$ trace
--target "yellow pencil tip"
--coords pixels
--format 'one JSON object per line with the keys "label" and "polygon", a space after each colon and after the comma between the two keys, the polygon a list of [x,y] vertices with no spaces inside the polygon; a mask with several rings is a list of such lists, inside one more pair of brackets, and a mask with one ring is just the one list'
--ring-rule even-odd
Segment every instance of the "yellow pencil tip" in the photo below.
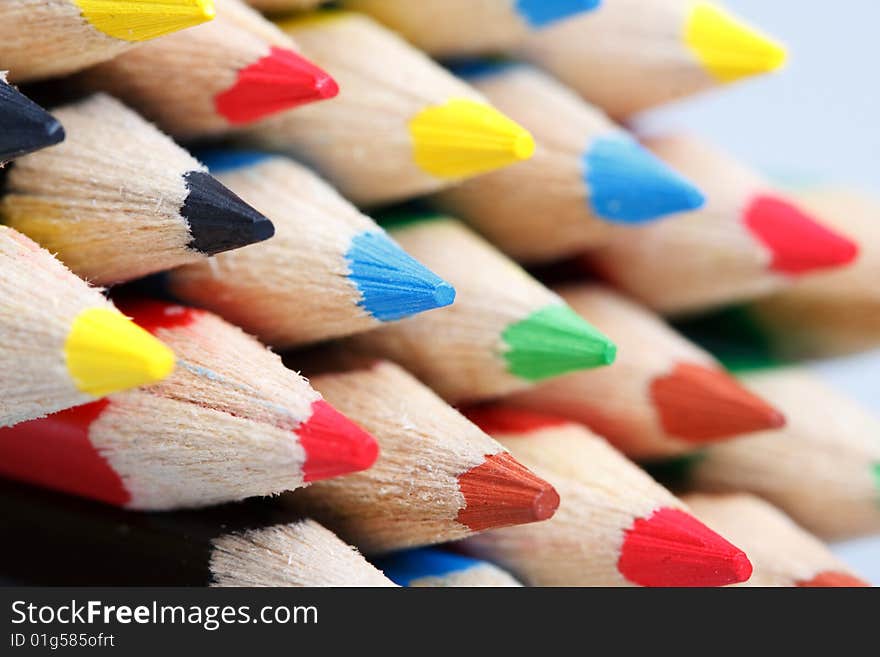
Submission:
{"label": "yellow pencil tip", "polygon": [[68,372],[80,391],[98,397],[161,380],[173,371],[175,360],[174,353],[160,341],[115,310],[104,308],[88,308],[75,318],[64,347]]}
{"label": "yellow pencil tip", "polygon": [[787,55],[784,47],[719,7],[707,2],[698,2],[693,5],[685,30],[685,40],[703,65],[719,82],[732,82],[739,79],[769,72],[780,68],[785,62]]}
{"label": "yellow pencil tip", "polygon": [[83,16],[95,29],[115,38],[128,41],[144,41],[209,21],[215,17],[215,9],[213,0],[72,0],[80,9]]}
{"label": "yellow pencil tip", "polygon": [[440,178],[461,178],[488,172],[531,157],[535,149],[535,143],[529,132],[490,106],[467,99],[453,99],[442,105],[429,107],[423,110],[410,121],[409,128],[414,147],[414,160],[419,167],[428,173]]}

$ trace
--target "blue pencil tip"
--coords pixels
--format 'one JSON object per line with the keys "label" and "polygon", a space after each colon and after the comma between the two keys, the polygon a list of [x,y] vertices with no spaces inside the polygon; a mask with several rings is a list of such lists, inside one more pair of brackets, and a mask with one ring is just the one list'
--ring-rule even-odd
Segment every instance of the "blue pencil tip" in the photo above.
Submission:
{"label": "blue pencil tip", "polygon": [[449,305],[455,300],[455,290],[451,285],[437,276],[409,255],[383,232],[375,231],[366,231],[355,236],[346,255],[350,268],[349,279],[356,285],[362,296],[360,305],[375,318],[381,321],[398,320],[425,311]]}
{"label": "blue pencil tip", "polygon": [[468,557],[432,548],[420,548],[400,552],[375,560],[375,565],[383,571],[386,576],[400,586],[408,586],[414,581],[428,577],[439,577],[454,572],[466,570],[481,565],[481,561]]}
{"label": "blue pencil tip", "polygon": [[272,154],[259,151],[239,150],[215,148],[204,148],[193,152],[193,156],[205,165],[212,174],[248,167],[270,158]]}
{"label": "blue pencil tip", "polygon": [[531,27],[536,29],[545,27],[557,21],[563,20],[577,14],[597,9],[601,4],[601,0],[516,0],[516,8],[518,13]]}
{"label": "blue pencil tip", "polygon": [[634,224],[650,221],[671,214],[695,210],[701,207],[705,201],[703,194],[690,182],[669,167],[649,151],[630,138],[621,136],[600,138],[594,141],[583,156],[584,179],[589,188],[589,201],[591,208],[596,215],[613,223]]}

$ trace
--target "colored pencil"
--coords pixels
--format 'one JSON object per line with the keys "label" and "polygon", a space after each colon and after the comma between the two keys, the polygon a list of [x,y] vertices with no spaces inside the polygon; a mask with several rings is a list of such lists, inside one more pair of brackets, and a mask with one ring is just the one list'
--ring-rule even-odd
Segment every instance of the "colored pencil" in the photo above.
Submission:
{"label": "colored pencil", "polygon": [[175,373],[160,384],[123,393],[41,419],[0,430],[0,475],[133,509],[160,510],[203,506],[282,492],[327,477],[337,476],[370,466],[378,454],[375,440],[329,405],[303,378],[283,366],[279,357],[235,327],[206,312],[154,301],[136,301],[120,305],[123,311],[174,349],[179,359]]}
{"label": "colored pencil", "polygon": [[559,501],[555,490],[518,463],[503,448],[396,365],[389,362],[378,362],[310,377],[311,384],[343,412],[376,437],[382,453],[371,469],[335,480],[317,483],[288,496],[290,503],[366,553],[373,554],[449,541],[486,529],[543,520],[553,515]]}
{"label": "colored pencil", "polygon": [[776,70],[785,63],[785,48],[713,2],[686,0],[604,0],[599,10],[563,21],[527,36],[519,54],[542,66],[614,117],[622,118],[666,102],[742,79]]}
{"label": "colored pencil", "polygon": [[453,288],[409,256],[375,224],[308,169],[283,156],[237,151],[216,151],[199,154],[222,183],[273,220],[276,232],[273,240],[180,268],[167,275],[168,288],[176,297],[210,309],[275,347],[286,347],[361,332],[410,315],[451,303],[455,295]]}
{"label": "colored pencil", "polygon": [[0,168],[7,161],[63,141],[65,135],[63,127],[54,117],[6,82],[6,73],[0,70]]}
{"label": "colored pencil", "polygon": [[510,574],[491,563],[440,549],[432,548],[419,548],[392,554],[374,561],[375,565],[390,579],[398,585],[408,587],[518,587],[522,586]]}
{"label": "colored pencil", "polygon": [[461,223],[443,215],[400,214],[385,225],[404,249],[454,285],[457,292],[456,302],[448,308],[434,311],[355,336],[349,344],[355,351],[389,358],[401,364],[448,401],[487,399],[531,387],[536,382],[581,369],[602,366],[614,362],[615,345],[575,313],[555,294],[548,290]]}
{"label": "colored pencil", "polygon": [[599,110],[589,105],[547,75],[529,66],[495,65],[480,62],[452,70],[459,72],[497,107],[530,131],[537,141],[536,153],[530,160],[466,181],[435,196],[440,206],[470,222],[497,245],[519,261],[533,263],[573,256],[609,240],[614,226],[625,228],[656,220],[667,215],[698,208],[705,202],[700,192],[614,124]]}
{"label": "colored pencil", "polygon": [[0,527],[7,540],[0,542],[0,559],[15,566],[16,577],[29,585],[120,586],[390,586],[394,585],[354,550],[317,523],[286,510],[271,500],[255,500],[196,511],[165,513],[132,513],[93,502],[0,480]]}
{"label": "colored pencil", "polygon": [[11,70],[15,81],[32,80],[68,74],[114,57],[142,42],[211,20],[215,14],[213,0],[5,0],[0,5],[0,63]]}
{"label": "colored pencil", "polygon": [[179,139],[191,139],[221,134],[279,112],[308,103],[332,98],[339,91],[336,83],[327,73],[299,54],[293,41],[256,12],[237,0],[216,0],[218,15],[211,23],[151,42],[85,72],[76,78],[78,86],[94,91],[106,91],[135,108],[169,134]]}
{"label": "colored pencil", "polygon": [[753,575],[744,586],[821,587],[865,587],[870,585],[852,573],[847,566],[837,559],[823,543],[802,529],[783,513],[771,505],[756,497],[746,494],[717,495],[691,494],[682,498],[696,516],[744,549],[753,565]]}
{"label": "colored pencil", "polygon": [[295,11],[303,11],[313,9],[323,4],[325,4],[326,0],[247,0],[248,4],[262,12],[271,14]]}
{"label": "colored pencil", "polygon": [[470,538],[459,544],[466,553],[495,562],[515,575],[527,586],[719,586],[748,580],[752,569],[746,555],[690,515],[684,505],[587,428],[553,416],[498,405],[472,408],[465,414],[560,491],[561,503],[557,515],[538,525],[492,530]]}
{"label": "colored pencil", "polygon": [[712,492],[747,492],[759,495],[781,509],[809,531],[829,541],[880,532],[880,440],[880,421],[854,402],[836,392],[801,368],[786,370],[770,370],[743,375],[742,382],[785,412],[789,423],[780,431],[759,433],[712,446],[688,457],[656,465],[651,469],[661,478],[685,489]]}
{"label": "colored pencil", "polygon": [[363,15],[347,12],[325,12],[284,22],[279,26],[298,42],[306,55],[336,78],[342,91],[333,102],[309,106],[265,120],[247,131],[247,138],[267,149],[292,153],[323,173],[344,195],[359,205],[386,203],[434,191],[467,177],[484,173],[532,156],[535,144],[528,132],[487,104],[482,96],[395,35]]}
{"label": "colored pencil", "polygon": [[207,169],[150,124],[112,98],[99,94],[56,110],[55,114],[66,127],[67,139],[55,147],[24,156],[5,169],[5,194],[0,201],[0,217],[5,223],[26,234],[58,256],[75,273],[99,285],[125,281],[272,237],[273,224],[207,174]]}
{"label": "colored pencil", "polygon": [[777,294],[758,300],[742,309],[747,320],[769,350],[782,359],[837,356],[880,346],[880,247],[880,202],[873,196],[854,190],[827,187],[802,191],[796,195],[797,201],[811,212],[815,212],[827,225],[853,238],[860,245],[859,256],[848,266],[805,278]]}
{"label": "colored pencil", "polygon": [[741,386],[708,354],[671,329],[658,318],[610,289],[595,284],[574,284],[556,290],[577,313],[614,338],[619,348],[619,356],[612,367],[592,372],[578,372],[542,383],[532,389],[513,395],[509,400],[514,405],[564,416],[589,426],[630,457],[644,459],[692,451],[701,445],[750,432],[778,428],[784,424],[784,417],[764,401]]}
{"label": "colored pencil", "polygon": [[7,227],[0,225],[0,426],[7,426],[90,401],[110,393],[157,381],[169,375],[174,366],[174,354],[165,346],[128,320],[94,288],[75,276],[58,261],[26,237]]}
{"label": "colored pencil", "polygon": [[670,314],[692,313],[768,294],[784,287],[800,276],[847,265],[856,257],[858,248],[851,240],[820,223],[746,167],[693,138],[672,137],[648,141],[650,148],[669,164],[692,179],[706,194],[707,204],[698,211],[667,221],[619,232],[612,240],[589,256],[589,263],[619,287],[656,310]]}
{"label": "colored pencil", "polygon": [[344,6],[370,14],[402,35],[421,49],[437,57],[452,57],[491,53],[509,50],[521,44],[527,34],[538,31],[569,18],[595,10],[601,4],[601,0],[487,0],[475,2],[471,0],[420,0],[416,3],[409,0],[344,0]]}

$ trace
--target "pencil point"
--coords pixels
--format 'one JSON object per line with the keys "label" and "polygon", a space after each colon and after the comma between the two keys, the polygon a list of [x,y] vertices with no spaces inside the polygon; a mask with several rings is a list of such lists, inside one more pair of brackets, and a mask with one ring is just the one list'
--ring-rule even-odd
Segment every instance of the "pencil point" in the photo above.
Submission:
{"label": "pencil point", "polygon": [[453,99],[442,105],[429,107],[423,110],[410,121],[409,128],[414,148],[415,163],[426,172],[440,178],[461,178],[488,172],[531,157],[536,146],[530,133],[489,105],[465,99]]}
{"label": "pencil point", "polygon": [[687,513],[677,509],[660,508],[646,518],[639,518],[626,530],[617,567],[622,575],[635,584],[652,587],[716,587],[747,581],[752,573],[752,566],[747,556],[738,548],[731,544]]}
{"label": "pencil point", "polygon": [[748,433],[779,428],[785,425],[785,418],[780,412],[749,391],[723,370],[696,364],[680,363],[669,374],[656,378],[651,384],[651,396],[664,430],[671,435],[682,440],[696,444],[712,442]]}
{"label": "pencil point", "polygon": [[274,235],[274,227],[270,220],[258,212],[208,174],[197,171],[189,171],[184,176],[189,193],[180,212],[189,225],[190,233],[192,238],[188,247],[209,256],[225,251],[242,247],[268,239]]}
{"label": "pencil point", "polygon": [[594,141],[583,156],[585,173],[584,178],[589,190],[589,204],[595,214],[614,223],[633,224],[657,219],[670,214],[694,210],[702,206],[706,200],[701,192],[692,184],[635,141],[628,138],[618,137],[614,138],[600,138]]}
{"label": "pencil point", "polygon": [[459,476],[459,488],[465,499],[465,507],[458,512],[457,521],[475,531],[533,522],[548,519],[554,514],[559,504],[559,496],[551,485],[538,477],[518,462],[506,451],[485,457],[485,462]]}
{"label": "pencil point", "polygon": [[538,381],[578,370],[612,364],[616,355],[616,347],[610,340],[564,304],[552,304],[536,311],[524,319],[507,327],[501,336],[508,349],[504,354],[509,373],[531,381]]}
{"label": "pencil point", "polygon": [[363,470],[372,466],[379,454],[379,446],[373,437],[325,401],[320,400],[313,403],[311,417],[294,431],[306,453],[306,459],[303,469],[304,482],[313,482]]}
{"label": "pencil point", "polygon": [[871,584],[857,577],[844,572],[828,571],[822,571],[809,580],[801,580],[796,583],[796,587],[871,587]]}
{"label": "pencil point", "polygon": [[95,28],[114,38],[129,41],[145,41],[203,23],[213,19],[215,15],[214,0],[73,0],[79,7],[84,18]]}
{"label": "pencil point", "polygon": [[75,319],[64,346],[67,368],[78,389],[82,392],[99,397],[123,390],[156,382],[168,376],[174,368],[175,355],[169,348],[116,310],[105,308],[90,308],[80,313]]}
{"label": "pencil point", "polygon": [[745,211],[745,224],[766,246],[772,253],[771,269],[784,274],[797,275],[819,270],[840,267],[850,263],[858,256],[858,246],[850,240],[824,226],[792,204],[784,200],[770,196],[761,196],[754,199]]}
{"label": "pencil point", "polygon": [[218,112],[233,124],[245,124],[308,103],[331,98],[337,95],[339,88],[334,79],[326,72],[294,51],[273,46],[269,54],[239,71],[235,85],[215,96],[215,106]]}
{"label": "pencil point", "polygon": [[784,47],[721,8],[710,3],[701,1],[695,4],[689,16],[685,30],[685,41],[709,73],[720,82],[731,82],[747,77],[770,72],[780,68],[785,62],[787,55]]}
{"label": "pencil point", "polygon": [[564,19],[598,8],[601,4],[601,0],[515,0],[516,10],[531,28],[542,28]]}
{"label": "pencil point", "polygon": [[451,304],[455,296],[455,289],[409,255],[384,232],[366,231],[354,236],[346,256],[350,269],[349,278],[362,294],[360,305],[375,318],[381,321],[392,321]]}
{"label": "pencil point", "polygon": [[22,94],[17,89],[0,81],[0,145],[0,163],[63,141],[65,134],[62,126],[58,120],[41,107]]}

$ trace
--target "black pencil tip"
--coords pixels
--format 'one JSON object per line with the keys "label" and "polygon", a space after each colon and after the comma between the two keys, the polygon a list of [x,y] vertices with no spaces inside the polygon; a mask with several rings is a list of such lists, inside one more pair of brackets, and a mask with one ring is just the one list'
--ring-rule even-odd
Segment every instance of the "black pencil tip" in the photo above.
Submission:
{"label": "black pencil tip", "polygon": [[9,160],[60,142],[64,139],[65,135],[62,125],[52,115],[8,84],[0,82],[0,162]]}
{"label": "black pencil tip", "polygon": [[274,235],[274,227],[270,220],[258,212],[208,174],[196,171],[189,171],[184,176],[189,192],[181,211],[182,216],[188,221],[192,238],[189,247],[206,255],[211,255],[245,246],[268,239]]}

